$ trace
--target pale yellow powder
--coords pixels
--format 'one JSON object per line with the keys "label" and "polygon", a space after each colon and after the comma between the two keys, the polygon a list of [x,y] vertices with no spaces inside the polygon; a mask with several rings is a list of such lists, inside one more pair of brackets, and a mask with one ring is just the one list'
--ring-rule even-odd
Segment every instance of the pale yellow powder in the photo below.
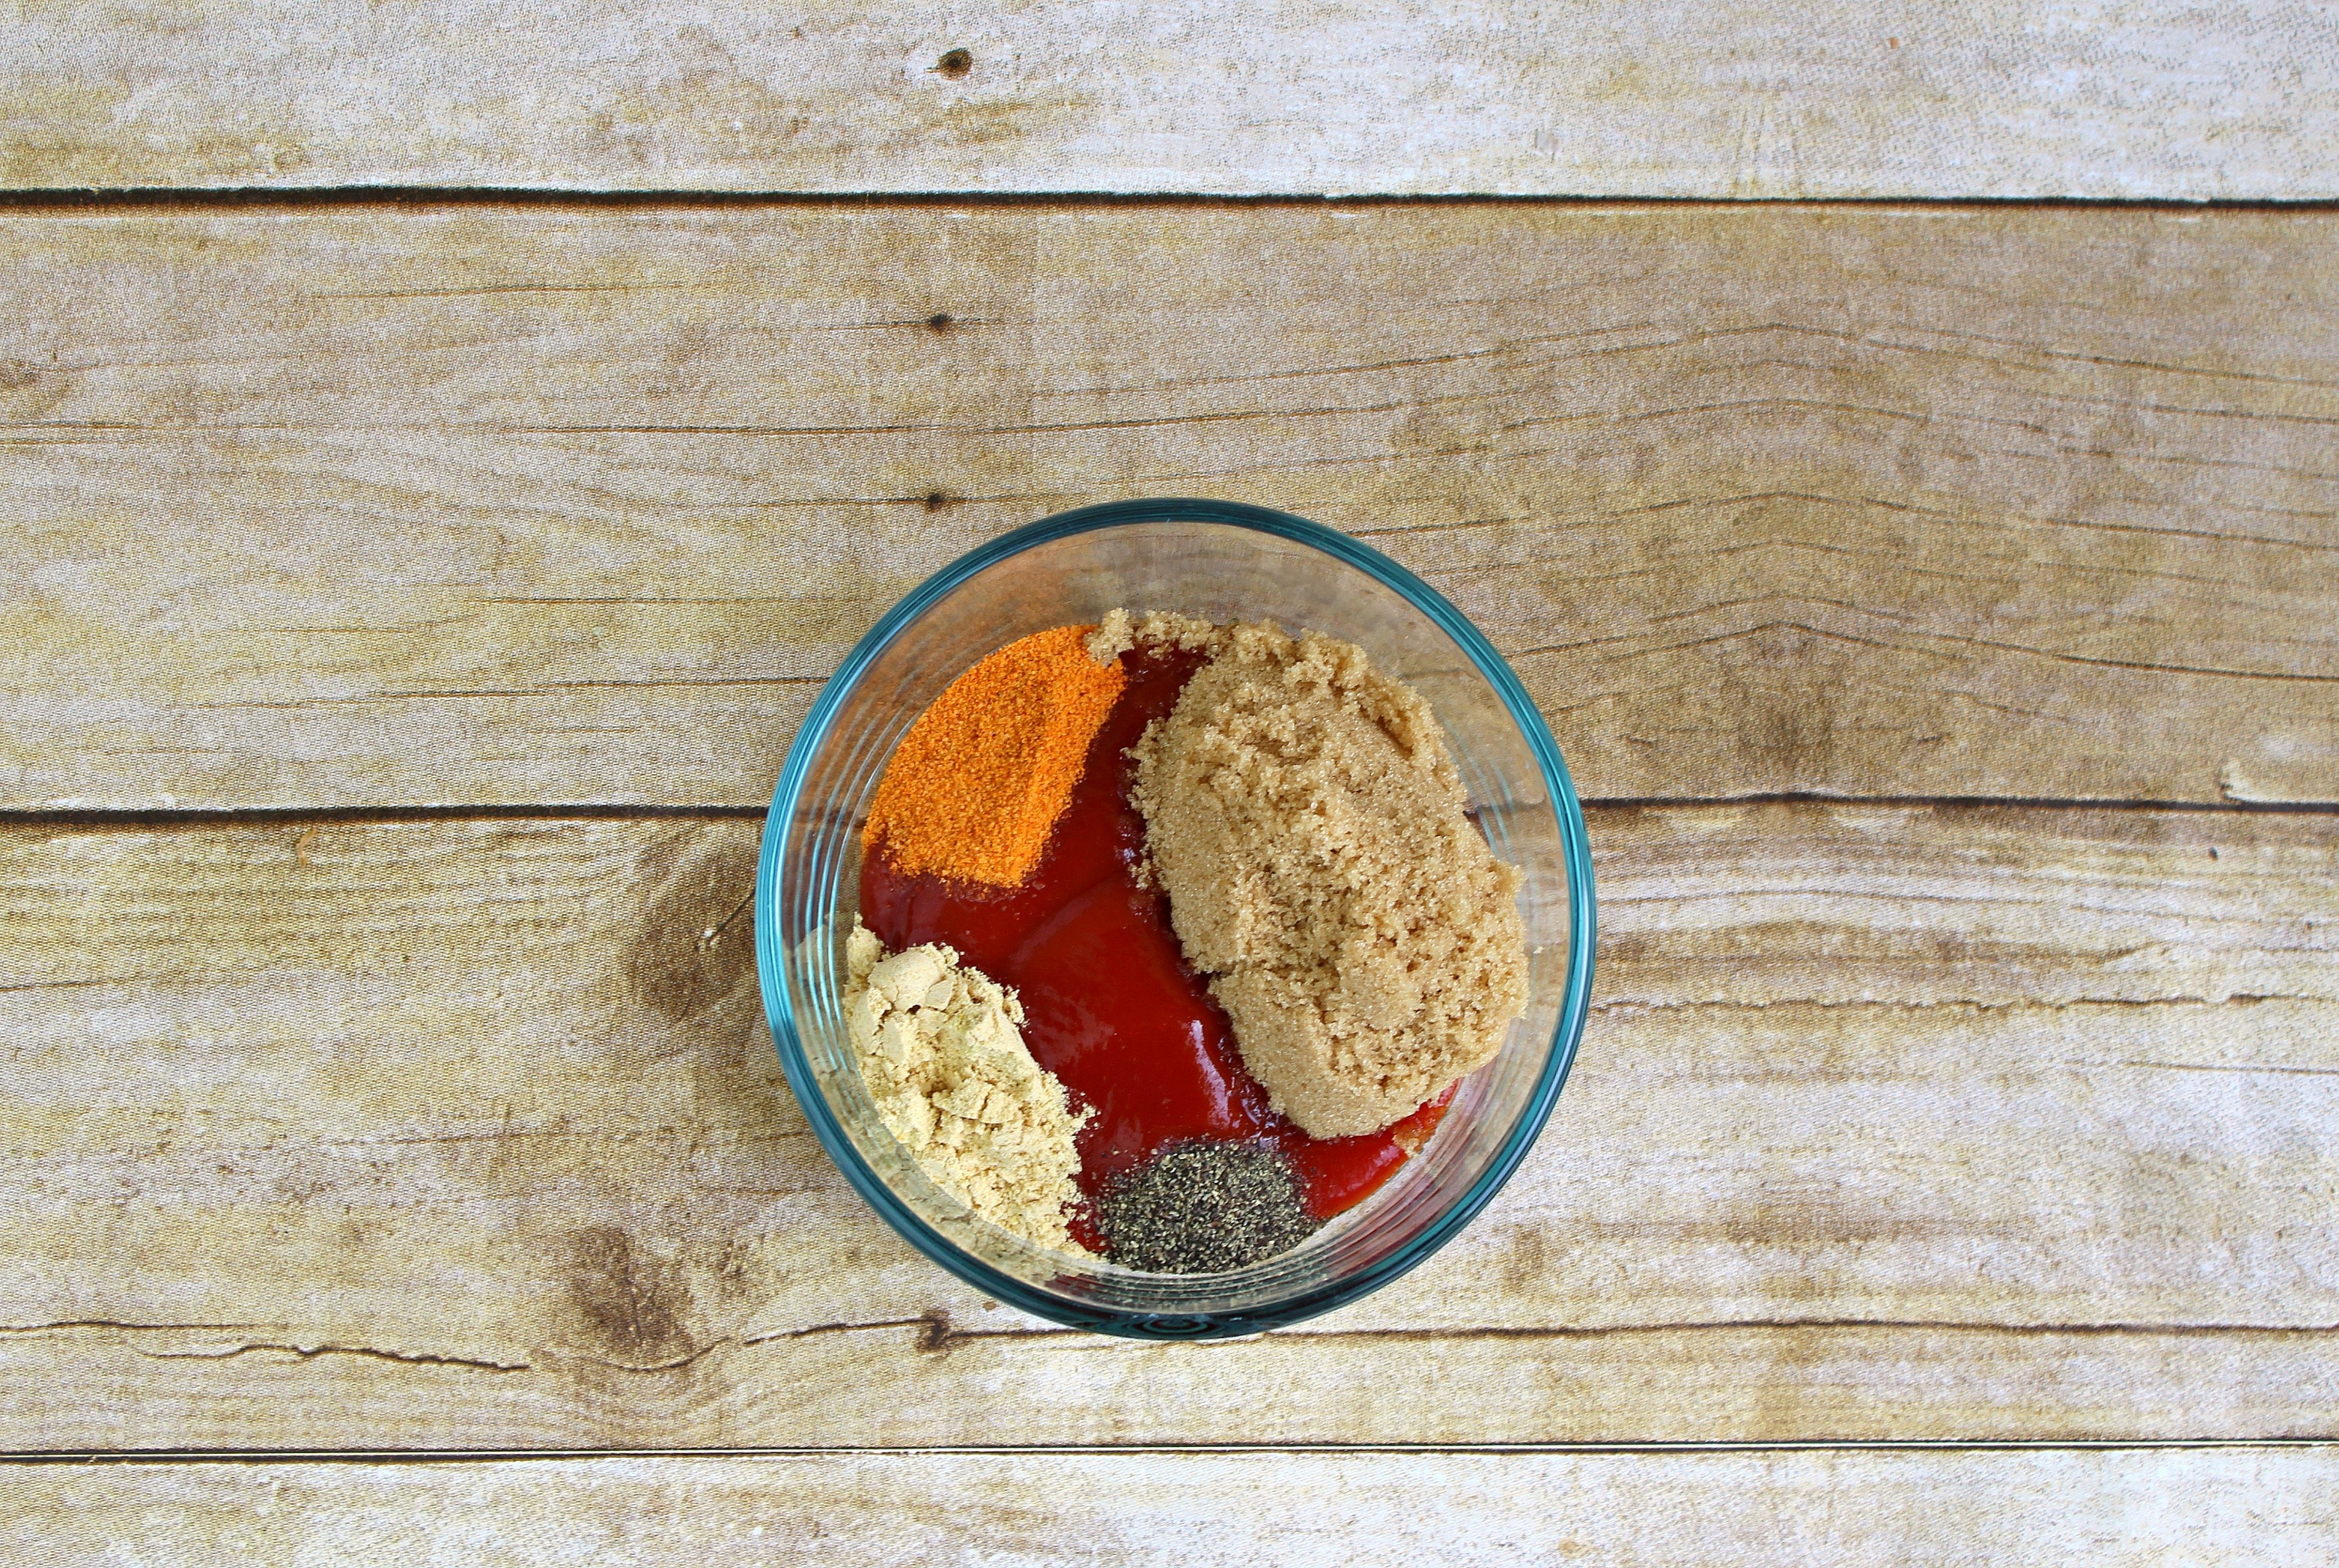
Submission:
{"label": "pale yellow powder", "polygon": [[1075,1133],[1090,1113],[1071,1114],[1061,1082],[1037,1065],[1020,1034],[1024,1012],[1015,993],[962,963],[948,945],[921,945],[887,957],[880,940],[856,921],[846,944],[847,975],[844,996],[847,1029],[870,1093],[888,1128],[938,1186],[985,1218],[1044,1247],[1080,1253],[1067,1228],[1065,1208],[1077,1198]]}
{"label": "pale yellow powder", "polygon": [[1525,928],[1516,902],[1521,873],[1495,859],[1466,813],[1467,801],[1427,703],[1408,686],[1374,671],[1361,648],[1312,633],[1294,640],[1268,624],[1220,629],[1211,661],[1190,679],[1170,715],[1150,726],[1138,746],[1133,799],[1146,818],[1148,848],[1184,952],[1228,1011],[1244,1062],[1280,1109],[1317,1138],[1357,1134],[1386,1127],[1495,1055],[1527,1001]]}

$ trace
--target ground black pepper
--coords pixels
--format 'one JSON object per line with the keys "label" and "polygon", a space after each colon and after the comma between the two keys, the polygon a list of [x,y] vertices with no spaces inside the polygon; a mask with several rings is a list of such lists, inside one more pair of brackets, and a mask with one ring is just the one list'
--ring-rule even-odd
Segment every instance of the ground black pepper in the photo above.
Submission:
{"label": "ground black pepper", "polygon": [[1170,1146],[1145,1165],[1119,1178],[1095,1204],[1095,1219],[1114,1263],[1152,1272],[1194,1274],[1232,1270],[1291,1249],[1320,1227],[1305,1207],[1295,1176],[1282,1154],[1268,1143],[1196,1140]]}

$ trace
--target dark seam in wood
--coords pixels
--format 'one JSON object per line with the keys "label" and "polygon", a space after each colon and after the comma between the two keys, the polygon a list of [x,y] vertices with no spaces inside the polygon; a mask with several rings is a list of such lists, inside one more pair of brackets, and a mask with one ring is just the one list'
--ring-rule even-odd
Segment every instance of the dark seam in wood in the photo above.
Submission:
{"label": "dark seam in wood", "polygon": [[1105,190],[1061,192],[794,192],[558,189],[464,185],[352,184],[298,188],[203,187],[29,188],[0,192],[0,212],[84,211],[94,209],[191,209],[479,206],[603,209],[913,208],[1061,210],[1094,206],[1183,208],[1349,208],[1539,207],[1610,211],[1802,209],[1929,212],[1980,211],[2339,213],[2339,198],[2290,199],[2087,198],[2061,196],[1870,197],[1675,197],[1636,195],[1447,193],[1280,193],[1137,192]]}
{"label": "dark seam in wood", "polygon": [[[1587,1011],[1594,1016],[1703,1012],[1763,1012],[1810,1010],[1833,1013],[1992,1012],[2058,1011],[2078,1009],[2127,1009],[2244,1007],[2286,1001],[2331,1005],[2339,998],[2297,993],[2236,993],[2223,999],[2195,995],[2137,998],[2080,996],[2065,1000],[2020,999],[1998,1001],[1964,998],[1938,1001],[1886,1001],[1870,998],[1832,999],[1819,997],[1781,998],[1764,1001],[1714,1000],[1669,1001],[1627,997],[1608,999],[1590,1003]],[[2132,1060],[2093,1062],[2067,1058],[2060,1065],[2090,1070],[2107,1066],[2154,1067],[2203,1070],[2322,1072],[2339,1073],[2339,1069],[2264,1067],[2254,1064],[2216,1066]]]}
{"label": "dark seam in wood", "polygon": [[156,1360],[222,1361],[258,1352],[274,1352],[291,1355],[304,1362],[324,1356],[353,1356],[410,1366],[439,1366],[507,1374],[532,1370],[528,1363],[509,1364],[424,1353],[411,1354],[388,1351],[373,1347],[322,1344],[311,1347],[285,1343],[246,1344],[218,1352],[174,1352],[136,1351],[143,1357]]}
{"label": "dark seam in wood", "polygon": [[1475,1457],[1680,1455],[1685,1457],[1772,1453],[1985,1453],[2135,1452],[2339,1448],[2339,1440],[2314,1435],[2270,1435],[2246,1438],[2158,1438],[1919,1439],[1644,1440],[1533,1443],[1175,1443],[891,1445],[473,1449],[257,1448],[0,1451],[0,1466],[315,1464],[430,1465],[519,1462],[581,1463],[605,1459],[797,1459],[845,1462],[944,1456],[1054,1456],[1122,1459],[1150,1455],[1228,1457],[1422,1455]]}
{"label": "dark seam in wood", "polygon": [[1959,795],[1855,795],[1825,792],[1787,791],[1753,793],[1733,796],[1693,797],[1643,796],[1584,797],[1581,803],[1587,811],[1694,809],[1769,804],[1900,807],[1981,812],[1991,811],[2119,812],[2339,815],[2339,802],[2159,801],[2147,799]]}
{"label": "dark seam in wood", "polygon": [[[2299,1325],[2107,1323],[2103,1324],[1999,1324],[1928,1320],[1811,1318],[1722,1320],[1590,1326],[1505,1326],[1335,1330],[1289,1329],[1271,1332],[1250,1342],[1258,1346],[1365,1340],[1416,1343],[1486,1340],[1558,1341],[1681,1334],[1842,1332],[1976,1334],[2023,1337],[2313,1337],[2339,1334],[2339,1324]],[[814,1335],[918,1328],[920,1350],[936,1350],[982,1340],[1030,1342],[1041,1339],[1087,1340],[1081,1348],[1116,1349],[1120,1343],[1072,1327],[968,1329],[949,1326],[932,1314],[926,1317],[824,1325],[735,1342],[744,1348]]]}
{"label": "dark seam in wood", "polygon": [[2339,1077],[2339,1068],[2318,1068],[2253,1063],[2193,1063],[2137,1060],[2121,1060],[2117,1065],[2126,1068],[2187,1071]]}
{"label": "dark seam in wood", "polygon": [[402,825],[438,823],[482,823],[529,821],[761,821],[768,813],[763,804],[693,804],[576,803],[466,805],[161,808],[0,809],[0,828],[129,831],[142,829],[233,830],[297,825]]}
{"label": "dark seam in wood", "polygon": [[[555,803],[551,804],[213,807],[195,808],[0,808],[0,829],[80,829],[96,831],[153,829],[231,830],[285,825],[399,825],[450,823],[491,823],[508,821],[762,821],[769,812],[765,804]],[[1824,792],[1777,791],[1719,796],[1585,796],[1579,802],[1586,812],[1692,811],[1770,805],[1801,805],[1972,812],[2128,813],[2297,816],[2339,816],[2339,801],[2271,802],[1968,795],[1845,794]]]}
{"label": "dark seam in wood", "polygon": [[[1654,1336],[1672,1334],[1850,1332],[1972,1334],[2018,1337],[2313,1337],[2339,1334],[2339,1323],[2322,1325],[2183,1324],[2117,1323],[2095,1324],[1999,1324],[1927,1320],[1813,1318],[1771,1320],[1753,1319],[1579,1327],[1558,1326],[1443,1328],[1291,1331],[1270,1336],[1290,1339],[1371,1339],[1411,1342],[1486,1340],[1563,1340]],[[969,1337],[1001,1331],[956,1331]]]}
{"label": "dark seam in wood", "polygon": [[86,1318],[29,1324],[0,1325],[0,1336],[22,1336],[90,1329],[140,1333],[157,1332],[201,1332],[212,1333],[271,1329],[282,1331],[291,1326],[281,1323],[236,1323],[142,1322],[100,1318]]}
{"label": "dark seam in wood", "polygon": [[829,676],[755,676],[669,679],[553,681],[534,688],[420,689],[282,700],[222,700],[187,703],[186,708],[204,710],[289,710],[401,702],[459,699],[528,699],[557,696],[574,690],[639,690],[684,687],[824,685]]}

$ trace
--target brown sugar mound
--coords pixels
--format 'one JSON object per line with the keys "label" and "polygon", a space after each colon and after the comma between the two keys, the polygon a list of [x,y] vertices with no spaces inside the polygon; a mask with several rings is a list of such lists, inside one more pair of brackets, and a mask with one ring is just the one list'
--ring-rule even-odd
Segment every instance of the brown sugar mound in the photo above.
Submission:
{"label": "brown sugar mound", "polygon": [[1516,902],[1521,873],[1495,859],[1466,812],[1467,802],[1433,715],[1417,692],[1374,671],[1361,648],[1311,633],[1297,640],[1262,624],[1230,628],[1213,661],[1191,677],[1173,712],[1140,741],[1133,797],[1148,823],[1148,845],[1183,949],[1229,1013],[1244,1061],[1280,1110],[1316,1138],[1360,1134],[1386,1127],[1495,1055],[1527,1001],[1525,931]]}
{"label": "brown sugar mound", "polygon": [[1025,636],[969,667],[916,721],[890,758],[863,833],[865,848],[883,851],[901,872],[1001,888],[1020,885],[1034,869],[1084,770],[1091,744],[1127,683],[1118,660],[1098,660],[1084,646],[1093,627],[1069,625]]}

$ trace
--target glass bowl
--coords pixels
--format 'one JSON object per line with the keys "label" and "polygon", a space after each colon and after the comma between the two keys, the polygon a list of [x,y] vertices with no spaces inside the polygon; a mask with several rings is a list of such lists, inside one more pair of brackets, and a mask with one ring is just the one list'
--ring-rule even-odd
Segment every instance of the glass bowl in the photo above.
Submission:
{"label": "glass bowl", "polygon": [[[763,837],[755,905],[758,969],[774,1038],[788,1080],[819,1140],[859,1194],[912,1245],[984,1293],[1062,1325],[1143,1338],[1200,1338],[1246,1334],[1293,1322],[1355,1300],[1420,1263],[1479,1212],[1520,1163],[1549,1115],[1572,1060],[1585,1017],[1594,952],[1594,883],[1583,814],[1548,729],[1509,666],[1454,606],[1402,567],[1347,536],[1288,514],[1231,502],[1161,498],[1086,507],[1018,529],[947,566],[887,612],[826,685],[788,751]],[[1495,1060],[1466,1079],[1436,1132],[1377,1193],[1290,1252],[1233,1272],[1194,1276],[1149,1274],[1046,1250],[976,1217],[933,1184],[884,1128],[854,1065],[841,1006],[844,939],[857,912],[862,827],[884,765],[908,726],[969,666],[1012,640],[1058,625],[1093,622],[1113,608],[1171,610],[1222,622],[1266,619],[1351,641],[1425,695],[1443,726],[1475,816],[1497,856],[1520,867],[1530,961],[1530,1004]]]}

